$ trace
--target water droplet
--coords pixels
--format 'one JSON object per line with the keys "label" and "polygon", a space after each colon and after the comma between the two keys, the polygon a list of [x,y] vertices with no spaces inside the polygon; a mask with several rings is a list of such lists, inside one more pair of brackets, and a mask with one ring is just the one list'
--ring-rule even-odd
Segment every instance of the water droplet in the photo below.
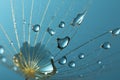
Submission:
{"label": "water droplet", "polygon": [[23,24],[26,24],[26,20],[23,20]]}
{"label": "water droplet", "polygon": [[13,41],[12,42],[11,40],[10,45],[13,45]]}
{"label": "water droplet", "polygon": [[111,31],[110,31],[114,37],[115,36],[116,36],[120,34],[120,28],[117,28]]}
{"label": "water droplet", "polygon": [[63,38],[57,38],[58,47],[59,49],[63,49],[68,46],[69,42],[70,42],[70,38],[67,36]]}
{"label": "water droplet", "polygon": [[67,58],[65,56],[63,57],[59,60],[59,64],[63,65],[67,63]]}
{"label": "water droplet", "polygon": [[68,64],[70,68],[74,68],[76,65],[74,61],[69,62]]}
{"label": "water droplet", "polygon": [[40,29],[40,25],[38,24],[36,24],[32,26],[32,30],[35,32],[38,32]]}
{"label": "water droplet", "polygon": [[63,21],[61,21],[59,25],[59,28],[64,28],[65,26],[65,22]]}
{"label": "water droplet", "polygon": [[81,53],[78,57],[80,58],[78,59],[83,59],[85,57],[84,53]]}
{"label": "water droplet", "polygon": [[102,61],[98,60],[100,61],[97,61],[98,64],[102,64]]}
{"label": "water droplet", "polygon": [[87,12],[86,10],[82,13],[77,14],[77,15],[73,20],[71,24],[73,26],[79,26],[82,22]]}
{"label": "water droplet", "polygon": [[13,68],[14,71],[17,71],[18,69],[15,65]]}
{"label": "water droplet", "polygon": [[0,55],[4,54],[4,49],[1,45],[0,48]]}
{"label": "water droplet", "polygon": [[101,47],[101,48],[106,49],[110,49],[111,48],[111,44],[108,42],[106,42],[102,44]]}
{"label": "water droplet", "polygon": [[82,74],[80,74],[79,77],[82,78],[85,76]]}
{"label": "water droplet", "polygon": [[39,80],[39,77],[35,77],[35,80]]}
{"label": "water droplet", "polygon": [[49,28],[48,27],[47,31],[52,37],[55,33],[55,31],[53,29]]}
{"label": "water droplet", "polygon": [[4,63],[8,60],[4,57],[2,57],[1,61]]}

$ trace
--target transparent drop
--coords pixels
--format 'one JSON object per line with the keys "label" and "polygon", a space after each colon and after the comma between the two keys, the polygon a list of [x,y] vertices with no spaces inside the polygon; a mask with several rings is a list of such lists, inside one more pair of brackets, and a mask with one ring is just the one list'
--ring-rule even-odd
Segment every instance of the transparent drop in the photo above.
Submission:
{"label": "transparent drop", "polygon": [[46,72],[44,74],[46,75],[51,72],[53,71],[53,67],[52,64],[50,64],[40,69],[40,72]]}
{"label": "transparent drop", "polygon": [[38,32],[40,29],[40,25],[38,24],[36,24],[32,26],[32,30],[35,32]]}
{"label": "transparent drop", "polygon": [[39,80],[39,77],[35,77],[35,80]]}
{"label": "transparent drop", "polygon": [[65,26],[65,22],[63,21],[61,21],[59,25],[59,28],[64,28]]}
{"label": "transparent drop", "polygon": [[65,56],[63,57],[59,60],[59,64],[63,65],[67,63],[67,58]]}
{"label": "transparent drop", "polygon": [[100,61],[97,61],[98,64],[102,64],[102,61],[98,60]]}
{"label": "transparent drop", "polygon": [[79,77],[82,78],[85,76],[82,74],[80,74]]}
{"label": "transparent drop", "polygon": [[23,24],[26,24],[26,20],[23,20]]}
{"label": "transparent drop", "polygon": [[108,42],[106,42],[102,44],[101,47],[101,48],[106,49],[110,49],[111,48],[111,44]]}
{"label": "transparent drop", "polygon": [[74,68],[76,65],[74,61],[69,62],[68,64],[70,68]]}
{"label": "transparent drop", "polygon": [[71,24],[73,26],[79,26],[82,22],[87,12],[86,10],[82,13],[77,14],[77,15],[73,20]]}
{"label": "transparent drop", "polygon": [[110,31],[114,37],[115,36],[116,36],[120,34],[120,28],[117,28],[111,31]]}
{"label": "transparent drop", "polygon": [[4,54],[4,49],[0,44],[0,55]]}
{"label": "transparent drop", "polygon": [[57,38],[57,42],[58,46],[59,49],[63,49],[68,46],[69,42],[70,42],[70,38],[67,36],[63,38]]}
{"label": "transparent drop", "polygon": [[6,63],[7,59],[4,57],[2,57],[1,61],[4,63]]}
{"label": "transparent drop", "polygon": [[79,58],[80,59],[84,59],[85,57],[84,53],[82,53],[78,56]]}
{"label": "transparent drop", "polygon": [[17,71],[18,69],[15,65],[13,68],[14,71]]}
{"label": "transparent drop", "polygon": [[55,31],[53,29],[49,28],[48,27],[47,31],[52,37],[55,33]]}
{"label": "transparent drop", "polygon": [[13,41],[12,42],[11,40],[10,45],[13,45]]}

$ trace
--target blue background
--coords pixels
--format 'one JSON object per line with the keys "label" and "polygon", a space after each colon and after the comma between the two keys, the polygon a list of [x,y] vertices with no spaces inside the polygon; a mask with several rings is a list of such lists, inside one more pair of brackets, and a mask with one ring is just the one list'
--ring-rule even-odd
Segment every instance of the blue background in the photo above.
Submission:
{"label": "blue background", "polygon": [[[69,51],[81,44],[93,38],[98,35],[115,28],[120,27],[120,9],[119,11],[120,5],[120,0],[69,0],[51,0],[51,2],[48,8],[45,18],[43,22],[40,34],[41,34],[45,31],[47,26],[52,19],[50,18],[53,17],[56,12],[57,14],[55,18],[50,26],[54,29],[55,29],[57,33],[54,38],[53,36],[52,38],[48,45],[48,49],[54,54],[58,52],[59,49],[56,48],[57,43],[56,45],[55,38],[58,37],[63,37],[66,35],[72,36],[74,32],[74,30],[71,31],[73,32],[70,32],[72,28],[71,29],[70,23],[77,14],[81,12],[87,7],[89,7],[86,15],[85,18],[80,26],[75,29],[79,29],[77,33],[71,41],[70,45],[59,55],[58,54],[57,58],[61,58],[64,53]],[[81,78],[81,80],[119,80],[120,78],[120,68],[119,70],[120,65],[119,60],[120,62],[120,49],[119,51],[120,45],[120,36],[118,36],[114,37],[109,34],[103,37],[98,39],[83,47],[78,50],[73,54],[69,55],[68,59],[71,60],[75,58],[80,52],[86,53],[86,55],[85,60],[81,61],[76,61],[77,65],[79,65],[79,66],[83,63],[85,63],[85,65],[92,63],[91,61],[96,61],[98,60],[93,58],[97,57],[97,54],[101,54],[99,58],[103,61],[103,65],[106,67],[101,71],[103,72],[95,72],[95,74],[91,74],[98,69],[97,62],[96,65],[92,65],[84,70],[83,68],[83,71],[75,71],[73,75],[68,75],[68,73],[67,73],[62,77],[66,80],[67,77],[76,75],[80,76],[83,72],[86,75],[90,70],[90,74],[86,77]],[[8,0],[0,0],[0,22],[4,27],[9,36],[12,40],[17,50],[19,51],[19,48],[17,47],[17,43],[14,32],[12,19],[11,12],[10,1]],[[14,5],[14,9],[17,25],[18,34],[20,41],[21,46],[23,42],[22,29],[22,7],[21,0],[17,1],[18,0],[13,0]],[[42,17],[47,3],[47,0],[35,0],[34,4],[33,13],[32,24],[40,23]],[[0,65],[0,80],[23,80],[24,78],[16,73],[12,71],[3,65]],[[25,0],[25,19],[27,24],[29,24],[31,4],[31,0]],[[14,50],[10,47],[9,43],[3,33],[0,30],[0,45],[5,45],[12,51]],[[111,49],[107,50],[103,50],[99,49],[100,44],[107,41],[108,41],[112,44]],[[57,28],[57,26],[61,20],[65,21],[67,26],[63,29],[63,33],[61,29]],[[33,45],[35,33],[31,31],[31,45]],[[28,38],[28,27],[26,27],[26,41]],[[49,35],[46,35],[45,40],[43,43],[44,45],[47,38],[48,40]],[[62,68],[61,71],[67,70],[67,68]],[[38,43],[42,36],[39,36],[39,38],[37,41]],[[59,75],[56,80],[60,80],[58,78],[63,76]],[[6,50],[5,54],[6,53],[5,55],[9,55],[9,54]],[[112,54],[111,56],[105,57],[106,56],[110,54]],[[52,48],[51,45],[55,45]],[[80,79],[80,77],[79,77],[75,79]],[[3,40],[5,44],[2,42]],[[64,3],[61,2],[63,1]]]}

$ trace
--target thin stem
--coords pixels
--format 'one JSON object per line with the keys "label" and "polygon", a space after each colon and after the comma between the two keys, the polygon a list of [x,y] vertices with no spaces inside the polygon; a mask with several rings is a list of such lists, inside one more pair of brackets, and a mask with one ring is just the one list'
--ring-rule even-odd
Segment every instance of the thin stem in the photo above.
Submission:
{"label": "thin stem", "polygon": [[[48,2],[45,9],[41,20],[40,25],[42,28],[42,24],[44,20],[46,14],[50,3],[51,1],[52,0],[48,0]],[[37,39],[39,35],[40,31],[37,33],[36,34],[34,42],[34,45],[36,45]]]}
{"label": "thin stem", "polygon": [[14,1],[10,0],[12,13],[13,25],[16,38],[18,45],[19,50],[20,48],[20,44],[19,40],[18,35],[16,24],[15,14],[14,11],[13,2]]}
{"label": "thin stem", "polygon": [[[11,39],[10,38],[6,32],[1,24],[0,23],[0,27],[2,31],[6,37],[9,42],[10,43],[11,43]],[[17,52],[17,51],[14,45],[15,44],[11,44],[12,47],[15,52],[16,54]]]}
{"label": "thin stem", "polygon": [[22,13],[23,25],[23,42],[25,42],[25,36],[26,38],[25,33],[25,21],[24,8],[24,0],[22,0]]}

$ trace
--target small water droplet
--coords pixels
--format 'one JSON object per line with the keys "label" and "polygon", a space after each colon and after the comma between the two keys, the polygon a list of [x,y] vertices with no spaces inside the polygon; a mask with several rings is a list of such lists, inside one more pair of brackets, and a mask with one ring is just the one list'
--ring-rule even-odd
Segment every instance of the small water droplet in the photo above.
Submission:
{"label": "small water droplet", "polygon": [[8,60],[4,57],[2,57],[1,61],[4,63]]}
{"label": "small water droplet", "polygon": [[40,29],[40,25],[38,24],[36,24],[32,26],[32,30],[35,32],[38,32]]}
{"label": "small water droplet", "polygon": [[11,40],[10,45],[13,45],[13,41],[12,42]]}
{"label": "small water droplet", "polygon": [[26,24],[26,20],[23,20],[23,24]]}
{"label": "small water droplet", "polygon": [[63,57],[59,60],[59,64],[63,65],[67,63],[67,58],[65,56]]}
{"label": "small water droplet", "polygon": [[108,42],[106,42],[102,44],[101,47],[101,48],[106,49],[110,49],[111,48],[111,44]]}
{"label": "small water droplet", "polygon": [[47,31],[52,37],[55,33],[55,31],[53,29],[49,28],[48,27]]}
{"label": "small water droplet", "polygon": [[79,26],[82,22],[87,12],[86,10],[82,13],[77,14],[77,15],[73,20],[71,24],[73,26]]}
{"label": "small water droplet", "polygon": [[0,44],[0,55],[4,54],[4,49]]}
{"label": "small water droplet", "polygon": [[78,57],[80,58],[78,59],[83,59],[85,57],[84,53],[81,53]]}
{"label": "small water droplet", "polygon": [[18,69],[15,65],[13,68],[14,71],[17,71]]}
{"label": "small water droplet", "polygon": [[117,28],[111,31],[110,31],[114,37],[115,36],[116,36],[120,34],[120,28]]}
{"label": "small water droplet", "polygon": [[35,80],[39,80],[39,77],[35,77]]}
{"label": "small water droplet", "polygon": [[63,49],[68,46],[69,42],[70,42],[70,38],[67,36],[63,38],[57,38],[57,42],[58,46],[59,49]]}
{"label": "small water droplet", "polygon": [[82,78],[85,76],[82,74],[80,74],[79,77]]}
{"label": "small water droplet", "polygon": [[63,21],[61,21],[59,25],[59,28],[64,28],[65,26],[65,22]]}
{"label": "small water droplet", "polygon": [[98,64],[102,64],[102,61],[98,60],[100,61],[97,61]]}
{"label": "small water droplet", "polygon": [[74,61],[69,62],[68,64],[70,68],[74,68],[76,65]]}

